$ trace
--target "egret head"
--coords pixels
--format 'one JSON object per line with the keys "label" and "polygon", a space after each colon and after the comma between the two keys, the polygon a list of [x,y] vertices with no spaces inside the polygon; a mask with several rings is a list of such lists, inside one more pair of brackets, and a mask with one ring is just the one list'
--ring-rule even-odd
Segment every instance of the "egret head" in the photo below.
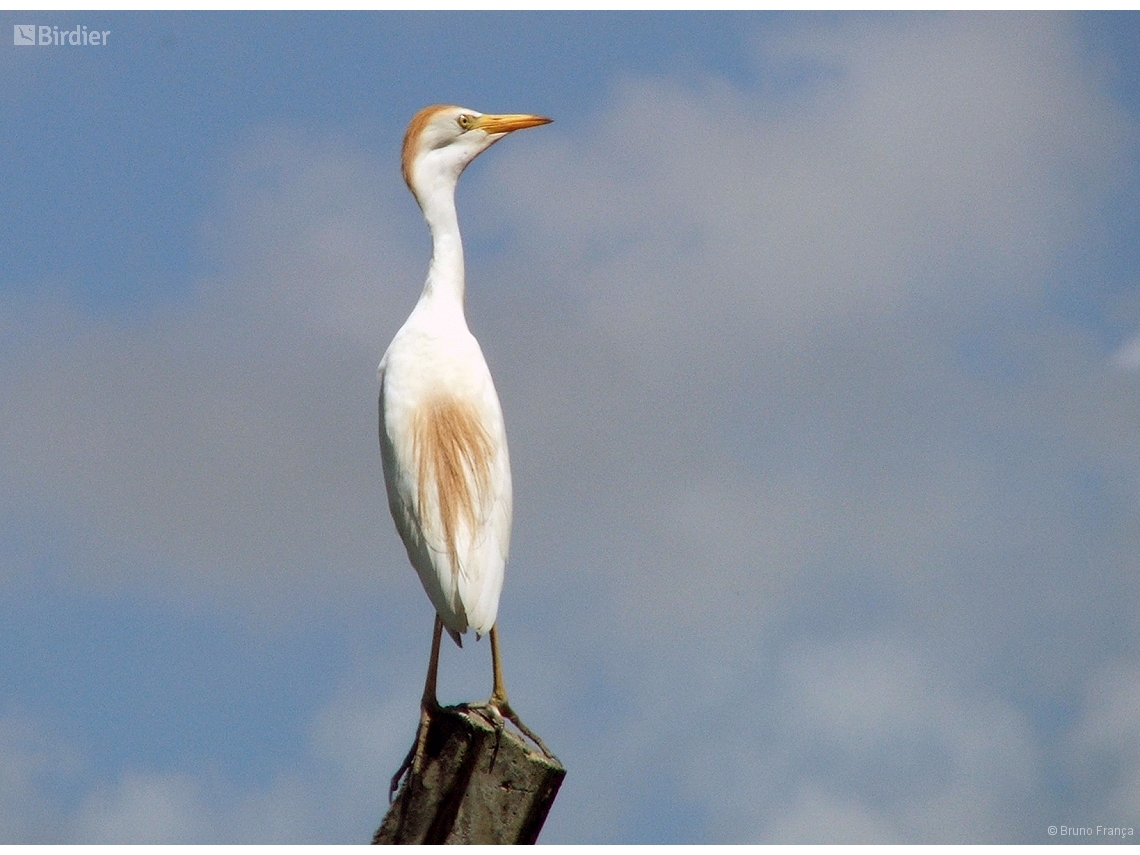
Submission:
{"label": "egret head", "polygon": [[410,122],[403,141],[402,168],[405,181],[422,206],[426,195],[442,184],[453,188],[464,168],[480,153],[513,131],[549,123],[550,119],[530,114],[486,114],[456,106],[434,105],[420,110]]}

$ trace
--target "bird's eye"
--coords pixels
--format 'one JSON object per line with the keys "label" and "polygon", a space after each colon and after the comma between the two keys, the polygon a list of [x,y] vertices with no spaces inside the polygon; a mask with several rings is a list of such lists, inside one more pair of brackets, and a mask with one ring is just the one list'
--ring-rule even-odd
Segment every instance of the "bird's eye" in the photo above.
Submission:
{"label": "bird's eye", "polygon": [[469,115],[465,114],[461,114],[457,119],[458,125],[465,131],[470,129],[474,119]]}

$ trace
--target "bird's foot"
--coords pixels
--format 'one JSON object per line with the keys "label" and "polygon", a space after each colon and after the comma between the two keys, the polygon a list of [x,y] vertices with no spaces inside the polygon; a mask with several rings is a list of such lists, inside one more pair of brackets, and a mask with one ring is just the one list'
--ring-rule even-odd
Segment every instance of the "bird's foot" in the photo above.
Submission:
{"label": "bird's foot", "polygon": [[389,804],[393,801],[402,780],[407,773],[409,777],[420,775],[425,750],[427,737],[431,722],[432,715],[440,709],[437,702],[424,700],[421,705],[421,714],[415,740],[412,747],[391,780],[389,791]]}
{"label": "bird's foot", "polygon": [[505,728],[505,721],[510,721],[521,734],[539,748],[546,757],[561,765],[559,760],[548,748],[539,736],[527,727],[513,710],[505,697],[499,698],[493,696],[484,704],[466,705],[467,709],[479,713],[489,720],[496,730],[496,755],[499,741]]}

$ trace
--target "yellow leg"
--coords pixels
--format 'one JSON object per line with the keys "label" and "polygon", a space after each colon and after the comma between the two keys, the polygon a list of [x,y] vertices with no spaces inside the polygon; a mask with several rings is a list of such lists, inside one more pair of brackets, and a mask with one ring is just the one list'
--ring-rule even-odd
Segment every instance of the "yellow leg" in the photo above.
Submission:
{"label": "yellow leg", "polygon": [[438,708],[437,691],[437,676],[443,624],[442,620],[437,613],[435,618],[429,666],[424,689],[421,706],[434,710]]}
{"label": "yellow leg", "polygon": [[492,659],[493,679],[493,688],[490,703],[497,706],[509,706],[505,685],[502,673],[501,660],[496,622],[489,632]]}
{"label": "yellow leg", "polygon": [[437,676],[443,623],[437,613],[435,620],[429,666],[422,697],[420,719],[414,744],[390,783],[389,798],[391,802],[405,773],[419,774],[432,715],[439,709],[437,694]]}
{"label": "yellow leg", "polygon": [[511,721],[520,732],[538,746],[547,757],[556,759],[541,739],[526,726],[510,706],[502,673],[501,659],[496,622],[489,632],[491,646],[493,677],[493,686],[492,693],[487,705],[489,709],[500,717],[497,723],[500,727],[503,718]]}

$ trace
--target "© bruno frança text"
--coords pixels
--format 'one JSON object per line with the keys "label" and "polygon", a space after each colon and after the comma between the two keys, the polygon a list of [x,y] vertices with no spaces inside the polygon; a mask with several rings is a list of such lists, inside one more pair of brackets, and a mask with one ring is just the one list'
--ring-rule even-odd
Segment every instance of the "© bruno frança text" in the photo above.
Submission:
{"label": "\u00a9 bruno fran\u00e7a text", "polygon": [[1122,839],[1135,837],[1134,827],[1122,827],[1098,825],[1094,826],[1082,826],[1050,825],[1047,830],[1050,837],[1056,836],[1086,839],[1091,838],[1113,838]]}

